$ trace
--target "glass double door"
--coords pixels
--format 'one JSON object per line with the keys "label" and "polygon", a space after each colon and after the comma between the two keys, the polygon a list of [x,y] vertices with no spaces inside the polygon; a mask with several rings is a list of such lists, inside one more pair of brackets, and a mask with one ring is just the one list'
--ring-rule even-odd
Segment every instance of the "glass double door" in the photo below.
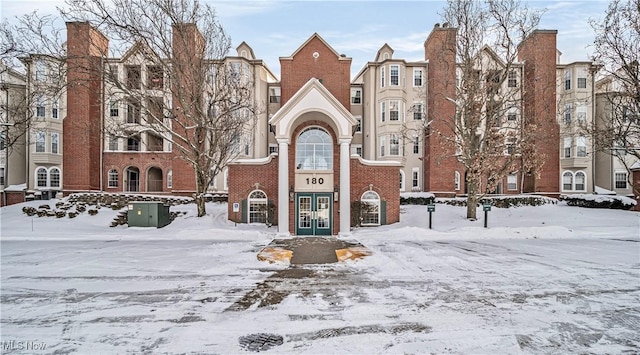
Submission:
{"label": "glass double door", "polygon": [[296,235],[331,235],[332,205],[332,193],[296,193]]}

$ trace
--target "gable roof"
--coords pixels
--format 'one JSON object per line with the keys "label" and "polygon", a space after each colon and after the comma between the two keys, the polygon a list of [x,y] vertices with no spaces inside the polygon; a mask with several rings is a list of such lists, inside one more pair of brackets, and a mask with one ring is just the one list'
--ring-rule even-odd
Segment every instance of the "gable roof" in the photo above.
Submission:
{"label": "gable roof", "polygon": [[375,61],[381,61],[381,57],[384,51],[389,51],[391,55],[388,59],[392,59],[392,58],[394,51],[386,42],[378,51],[375,58]]}
{"label": "gable roof", "polygon": [[276,127],[275,132],[276,138],[288,140],[293,130],[293,124],[298,117],[307,112],[320,112],[328,116],[336,127],[338,138],[352,138],[351,128],[358,123],[352,115],[329,91],[317,78],[311,78],[279,109],[268,122]]}
{"label": "gable roof", "polygon": [[351,60],[351,58],[344,56],[340,55],[334,48],[332,48],[317,32],[313,34],[300,46],[288,57],[281,57],[281,59],[285,59],[285,58],[289,59],[294,57],[305,47],[314,39],[317,39],[331,51],[335,56],[341,60]]}

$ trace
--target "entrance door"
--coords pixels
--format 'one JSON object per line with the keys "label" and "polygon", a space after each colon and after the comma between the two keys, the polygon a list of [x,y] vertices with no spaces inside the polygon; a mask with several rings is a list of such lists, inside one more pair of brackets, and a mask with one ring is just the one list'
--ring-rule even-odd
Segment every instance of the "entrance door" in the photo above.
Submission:
{"label": "entrance door", "polygon": [[296,235],[331,235],[332,203],[332,193],[298,193],[296,196]]}

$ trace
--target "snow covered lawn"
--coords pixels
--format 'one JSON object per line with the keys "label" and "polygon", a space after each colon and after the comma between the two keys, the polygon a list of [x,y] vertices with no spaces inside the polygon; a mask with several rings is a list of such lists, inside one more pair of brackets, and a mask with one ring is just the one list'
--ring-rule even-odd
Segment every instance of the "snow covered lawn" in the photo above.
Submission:
{"label": "snow covered lawn", "polygon": [[370,249],[374,254],[358,261],[293,269],[287,265],[259,262],[255,254],[273,238],[274,228],[228,223],[225,204],[208,204],[209,217],[196,219],[194,205],[175,206],[170,210],[188,212],[163,229],[107,227],[117,212],[102,208],[96,216],[83,214],[75,218],[27,217],[18,205],[1,209],[1,336],[3,351],[34,353],[249,353],[238,339],[262,332],[281,336],[284,342],[265,352],[269,353],[639,353],[640,349],[640,213],[616,210],[600,210],[554,205],[491,210],[486,230],[482,220],[471,222],[464,220],[465,208],[437,204],[431,231],[425,206],[402,206],[401,222],[395,225],[354,230],[353,237]]}

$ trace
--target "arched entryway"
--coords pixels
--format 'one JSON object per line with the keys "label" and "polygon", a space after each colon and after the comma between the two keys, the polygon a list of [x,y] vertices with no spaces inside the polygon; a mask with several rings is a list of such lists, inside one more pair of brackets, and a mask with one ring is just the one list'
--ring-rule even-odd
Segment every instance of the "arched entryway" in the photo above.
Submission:
{"label": "arched entryway", "polygon": [[125,170],[124,192],[140,192],[140,170],[136,167],[127,167]]}
{"label": "arched entryway", "polygon": [[146,186],[147,192],[163,192],[163,174],[161,169],[157,167],[152,167],[148,169],[147,173]]}

